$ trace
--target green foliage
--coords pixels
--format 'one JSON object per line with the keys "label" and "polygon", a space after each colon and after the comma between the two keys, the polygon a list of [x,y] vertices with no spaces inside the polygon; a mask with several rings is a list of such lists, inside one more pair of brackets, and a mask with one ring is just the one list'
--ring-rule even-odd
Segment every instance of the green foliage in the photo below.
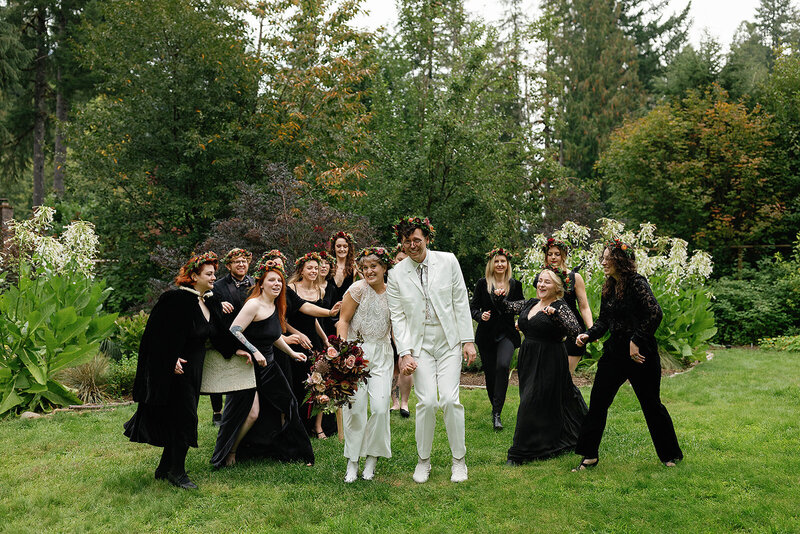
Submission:
{"label": "green foliage", "polygon": [[723,89],[716,88],[703,94],[693,92],[679,104],[662,104],[641,119],[628,123],[614,133],[609,149],[602,156],[597,165],[613,194],[611,204],[618,215],[637,221],[651,221],[665,232],[691,241],[698,247],[726,247],[732,244],[754,243],[783,217],[781,176],[772,174],[770,159],[774,133],[768,116],[758,109],[750,111],[741,103],[732,103]]}
{"label": "green foliage", "polygon": [[759,344],[760,348],[784,351],[800,352],[800,335],[796,335],[792,336],[781,336],[770,338],[764,338],[759,340]]}
{"label": "green foliage", "polygon": [[115,322],[117,327],[116,331],[110,338],[116,348],[113,360],[120,360],[138,356],[139,345],[149,316],[150,315],[142,310],[137,313],[129,316],[121,316],[117,318]]}
{"label": "green foliage", "polygon": [[104,282],[81,276],[58,275],[46,276],[42,271],[32,272],[23,262],[18,282],[0,295],[0,342],[3,346],[0,352],[0,415],[28,410],[45,409],[79,402],[76,396],[56,381],[53,376],[63,369],[87,362],[98,352],[100,341],[112,331],[116,314],[102,314],[103,303],[111,290]]}
{"label": "green foliage", "polygon": [[109,366],[107,378],[107,391],[109,395],[115,398],[123,398],[131,395],[137,367],[138,357],[135,353],[127,356],[123,356],[118,360],[111,360]]}

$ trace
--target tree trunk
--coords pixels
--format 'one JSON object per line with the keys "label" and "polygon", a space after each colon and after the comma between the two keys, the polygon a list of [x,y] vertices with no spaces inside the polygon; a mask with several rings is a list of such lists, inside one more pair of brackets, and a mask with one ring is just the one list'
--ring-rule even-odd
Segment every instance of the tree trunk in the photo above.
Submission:
{"label": "tree trunk", "polygon": [[[62,85],[62,71],[60,63],[56,72],[56,117],[58,122],[56,126],[54,148],[54,165],[53,188],[58,196],[62,196],[65,188],[64,183],[66,159],[66,146],[64,140],[64,125],[67,119],[67,103]],[[66,35],[66,18],[62,9],[58,16],[58,27],[59,37],[62,41],[60,45],[65,46],[63,40]]]}
{"label": "tree trunk", "polygon": [[36,28],[38,45],[35,62],[34,103],[35,115],[33,137],[33,196],[32,203],[34,207],[42,204],[44,200],[44,149],[45,127],[47,117],[46,104],[46,71],[48,56],[46,48],[46,13],[41,9],[37,11],[36,22]]}

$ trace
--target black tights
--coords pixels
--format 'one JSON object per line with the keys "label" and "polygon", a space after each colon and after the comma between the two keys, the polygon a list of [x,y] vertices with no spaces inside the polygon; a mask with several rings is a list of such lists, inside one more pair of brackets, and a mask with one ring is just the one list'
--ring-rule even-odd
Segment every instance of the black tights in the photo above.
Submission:
{"label": "black tights", "polygon": [[185,465],[185,461],[188,451],[188,446],[184,445],[169,445],[164,447],[157,471],[168,472],[176,476],[181,476],[186,472]]}
{"label": "black tights", "polygon": [[499,342],[490,344],[483,344],[479,347],[482,364],[485,375],[487,393],[492,406],[492,413],[501,414],[505,402],[507,391],[510,365],[515,349],[513,343],[507,338],[503,338]]}
{"label": "black tights", "polygon": [[210,394],[210,398],[212,409],[214,413],[221,413],[223,409],[223,395],[219,393],[214,394]]}

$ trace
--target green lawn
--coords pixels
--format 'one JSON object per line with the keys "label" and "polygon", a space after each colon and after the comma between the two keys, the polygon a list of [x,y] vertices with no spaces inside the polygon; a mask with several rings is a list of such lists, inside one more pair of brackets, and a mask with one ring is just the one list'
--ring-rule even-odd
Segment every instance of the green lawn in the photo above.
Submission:
{"label": "green lawn", "polygon": [[712,361],[702,363],[691,372],[662,380],[662,396],[671,413],[686,459],[675,469],[664,468],[658,461],[630,386],[624,386],[611,410],[598,468],[584,473],[569,473],[579,457],[572,455],[515,468],[504,466],[506,451],[511,442],[518,392],[512,387],[504,416],[507,429],[497,434],[490,429],[489,406],[484,390],[461,391],[466,408],[469,481],[458,486],[449,482],[449,453],[440,416],[434,448],[431,481],[420,486],[410,479],[416,461],[412,419],[392,418],[394,458],[380,463],[375,481],[344,484],[342,445],[336,438],[314,443],[318,461],[314,467],[268,463],[243,463],[232,469],[213,472],[208,462],[215,439],[207,398],[201,404],[200,448],[190,450],[186,467],[201,490],[189,493],[152,479],[160,449],[125,441],[120,425],[130,417],[134,407],[84,414],[59,413],[49,418],[31,421],[7,420],[0,423],[0,531],[5,532],[408,532],[800,532],[800,354],[743,350],[719,350]]}

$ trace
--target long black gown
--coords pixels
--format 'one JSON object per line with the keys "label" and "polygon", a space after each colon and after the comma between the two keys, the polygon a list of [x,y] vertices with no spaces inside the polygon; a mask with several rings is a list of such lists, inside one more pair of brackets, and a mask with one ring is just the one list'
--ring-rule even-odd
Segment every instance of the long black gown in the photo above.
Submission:
{"label": "long black gown", "polygon": [[[320,298],[315,301],[308,301],[299,296],[289,287],[287,293],[287,322],[310,339],[313,351],[321,351],[324,347],[324,342],[317,333],[315,324],[316,318],[305,314],[300,311],[300,307],[307,302],[324,308],[324,299]],[[299,404],[300,417],[309,432],[312,432],[313,420],[311,413],[311,408],[308,403],[303,403],[306,395],[305,381],[309,373],[313,362],[312,351],[307,350],[298,344],[289,345],[294,351],[305,353],[308,357],[307,362],[301,362],[291,359],[288,363],[291,376],[289,380],[293,393]],[[323,431],[327,435],[333,435],[337,430],[335,414],[324,414],[322,424]]]}
{"label": "long black gown", "polygon": [[[321,307],[328,309],[331,309],[336,302],[335,298],[337,294],[337,289],[333,281],[329,280],[326,286],[323,294]],[[338,320],[338,317],[325,317],[319,319],[320,325],[327,336],[336,335],[336,327],[335,325]]]}
{"label": "long black gown", "polygon": [[520,401],[513,444],[508,452],[508,461],[515,464],[552,457],[573,450],[577,442],[581,425],[588,409],[579,390],[574,386],[568,367],[567,353],[563,339],[576,336],[579,330],[577,321],[564,300],[558,300],[551,305],[557,312],[551,316],[541,310],[529,319],[528,314],[540,299],[530,299],[526,301],[506,302],[509,308],[519,312],[519,327],[525,337],[520,349],[518,360],[518,372],[520,384]]}
{"label": "long black gown", "polygon": [[[282,335],[277,310],[269,318],[251,323],[244,332],[245,337],[256,347],[267,360],[267,365],[263,367],[253,362],[256,379],[256,389],[239,391],[228,394],[211,463],[216,467],[224,466],[226,457],[230,453],[239,430],[250,412],[256,392],[259,398],[259,417],[240,443],[236,452],[237,460],[249,458],[271,458],[281,461],[302,461],[308,463],[314,463],[314,454],[310,441],[299,416],[297,402],[283,373],[274,358],[273,343]],[[282,424],[281,415],[285,418]]]}

